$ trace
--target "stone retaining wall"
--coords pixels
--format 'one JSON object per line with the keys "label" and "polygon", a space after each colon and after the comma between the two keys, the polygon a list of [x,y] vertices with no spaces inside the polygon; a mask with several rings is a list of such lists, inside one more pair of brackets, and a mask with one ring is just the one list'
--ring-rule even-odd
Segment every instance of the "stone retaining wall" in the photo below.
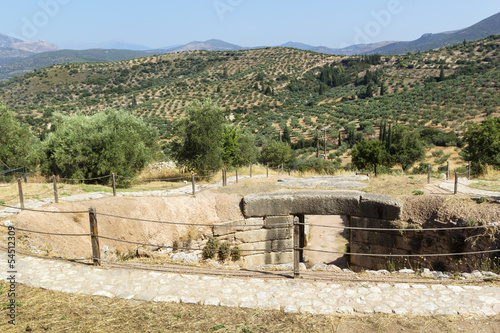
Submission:
{"label": "stone retaining wall", "polygon": [[293,229],[292,225],[293,221],[293,216],[267,216],[259,218],[250,218],[219,224],[213,226],[213,236],[218,238],[223,241],[229,241],[234,246],[238,246],[241,252],[241,263],[246,266],[287,263],[291,263],[293,259],[293,254],[292,250],[293,246]]}
{"label": "stone retaining wall", "polygon": [[[399,254],[408,254],[412,255],[427,254],[444,254],[494,250],[500,247],[500,233],[499,229],[487,231],[483,228],[459,230],[445,230],[451,227],[457,227],[456,223],[427,222],[423,224],[375,219],[352,217],[350,227],[397,229],[418,229],[423,231],[376,231],[350,230],[350,253]],[[463,256],[455,255],[451,256],[421,257],[379,257],[350,255],[350,264],[366,269],[374,269],[427,268],[440,271],[458,271],[489,270],[493,254],[479,254]],[[441,228],[444,230],[434,231],[425,231],[426,228]]]}

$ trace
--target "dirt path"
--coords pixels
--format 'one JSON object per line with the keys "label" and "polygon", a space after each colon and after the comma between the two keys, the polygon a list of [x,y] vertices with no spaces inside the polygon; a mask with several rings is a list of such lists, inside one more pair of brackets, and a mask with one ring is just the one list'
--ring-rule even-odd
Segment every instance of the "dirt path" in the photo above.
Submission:
{"label": "dirt path", "polygon": [[[327,228],[310,226],[309,240],[306,248],[314,250],[345,252],[348,241],[347,236],[347,230],[334,228]],[[311,267],[316,264],[333,264],[342,268],[346,268],[346,261],[342,254],[335,254],[320,252],[305,251],[305,255],[310,259],[306,264],[307,267]],[[340,227],[347,226],[347,218],[344,216],[320,216],[308,216],[308,222],[312,224],[334,226]]]}

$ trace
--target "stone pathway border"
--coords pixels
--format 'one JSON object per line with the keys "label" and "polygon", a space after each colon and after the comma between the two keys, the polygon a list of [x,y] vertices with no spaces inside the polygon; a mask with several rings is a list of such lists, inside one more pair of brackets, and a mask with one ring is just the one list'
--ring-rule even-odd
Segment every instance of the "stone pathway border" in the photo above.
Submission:
{"label": "stone pathway border", "polygon": [[[487,316],[500,314],[500,287],[488,286],[463,286],[438,284],[357,282],[341,283],[315,282],[281,279],[238,278],[205,276],[125,269],[106,269],[54,260],[48,260],[18,255],[16,263],[16,281],[30,286],[65,292],[146,301],[183,303],[248,308],[317,314],[368,314],[379,313],[405,315],[472,315]],[[7,255],[2,253],[0,261],[1,267],[7,267]],[[0,275],[4,280],[9,276],[4,269]]]}

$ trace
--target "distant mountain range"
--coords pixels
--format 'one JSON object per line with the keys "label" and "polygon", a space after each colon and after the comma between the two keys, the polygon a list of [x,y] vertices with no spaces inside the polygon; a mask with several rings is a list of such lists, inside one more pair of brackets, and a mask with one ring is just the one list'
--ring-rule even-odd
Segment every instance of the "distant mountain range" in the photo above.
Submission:
{"label": "distant mountain range", "polygon": [[[89,47],[85,50],[61,50],[55,45],[45,41],[26,42],[0,33],[0,80],[4,80],[27,72],[37,68],[59,63],[90,61],[98,62],[123,60],[157,54],[181,52],[197,50],[220,51],[236,51],[246,49],[252,49],[261,47],[244,47],[216,39],[204,41],[194,41],[184,45],[177,45],[148,50],[147,46],[132,44],[121,41],[113,41],[97,44],[65,44],[76,48]],[[288,47],[328,54],[344,55],[367,54],[403,54],[409,52],[425,51],[459,43],[465,40],[477,40],[492,35],[500,34],[500,12],[467,28],[455,31],[432,34],[428,33],[413,41],[387,41],[369,44],[359,44],[337,49],[329,48],[325,46],[316,46],[290,41],[278,47]]]}

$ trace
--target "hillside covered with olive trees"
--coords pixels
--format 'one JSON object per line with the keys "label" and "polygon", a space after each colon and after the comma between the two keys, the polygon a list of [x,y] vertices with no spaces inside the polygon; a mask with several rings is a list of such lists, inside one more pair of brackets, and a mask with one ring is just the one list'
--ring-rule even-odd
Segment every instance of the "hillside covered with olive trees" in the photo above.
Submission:
{"label": "hillside covered with olive trees", "polygon": [[461,135],[469,125],[500,114],[499,75],[500,36],[491,36],[483,40],[467,42],[436,50],[400,55],[335,56],[288,48],[269,48],[235,51],[195,51],[161,55],[122,61],[98,63],[77,63],[49,66],[0,83],[0,100],[39,136],[43,139],[50,129],[53,114],[93,114],[109,108],[126,110],[158,128],[166,152],[174,134],[173,123],[184,115],[187,106],[194,101],[210,99],[223,110],[229,122],[252,133],[258,145],[274,140],[287,139],[299,155],[311,155],[315,150],[317,129],[324,129],[327,140],[327,156],[333,160],[362,138],[378,138],[383,127],[405,124],[411,130],[436,129],[438,135],[450,137],[442,145],[459,145]]}

